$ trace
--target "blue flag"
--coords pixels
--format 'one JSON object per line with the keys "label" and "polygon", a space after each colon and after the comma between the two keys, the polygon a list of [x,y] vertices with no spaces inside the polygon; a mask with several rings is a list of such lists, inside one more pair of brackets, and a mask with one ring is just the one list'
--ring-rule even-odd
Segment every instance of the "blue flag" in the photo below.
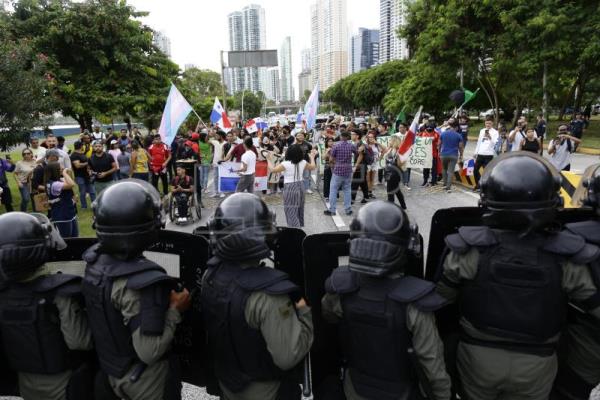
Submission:
{"label": "blue flag", "polygon": [[305,106],[304,113],[306,120],[306,128],[309,132],[314,126],[316,121],[316,117],[318,112],[319,100],[319,82],[317,82]]}
{"label": "blue flag", "polygon": [[179,128],[193,109],[176,87],[172,84],[166,103],[160,124],[159,133],[163,142],[164,143],[170,146],[174,139]]}

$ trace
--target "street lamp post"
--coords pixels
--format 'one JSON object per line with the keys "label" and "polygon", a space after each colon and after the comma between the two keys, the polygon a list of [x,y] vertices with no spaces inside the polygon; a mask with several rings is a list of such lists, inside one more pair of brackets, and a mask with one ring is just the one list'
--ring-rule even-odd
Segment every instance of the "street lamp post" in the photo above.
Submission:
{"label": "street lamp post", "polygon": [[244,119],[244,100],[245,90],[242,91],[241,108],[241,119],[243,125]]}

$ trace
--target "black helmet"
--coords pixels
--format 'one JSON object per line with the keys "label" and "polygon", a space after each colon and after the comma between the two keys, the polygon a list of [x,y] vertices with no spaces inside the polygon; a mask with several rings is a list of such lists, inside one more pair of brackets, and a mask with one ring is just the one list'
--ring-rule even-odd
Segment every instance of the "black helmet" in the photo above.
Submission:
{"label": "black helmet", "polygon": [[555,219],[555,210],[563,204],[560,196],[561,178],[560,174],[548,161],[536,154],[528,152],[515,152],[504,154],[496,158],[486,167],[480,183],[481,187],[481,195],[480,206],[489,211],[484,217],[485,222],[498,227],[515,228],[537,228],[546,226]]}
{"label": "black helmet", "polygon": [[271,212],[263,201],[255,195],[247,193],[236,193],[227,198],[220,203],[208,224],[213,251],[219,258],[237,261],[266,258],[270,253],[269,244],[273,245],[277,236],[277,229],[275,221],[275,214]]}
{"label": "black helmet", "polygon": [[580,206],[585,205],[594,208],[600,214],[600,164],[596,164],[590,166],[585,170],[580,183],[572,197],[572,203]]}
{"label": "black helmet", "polygon": [[102,252],[129,258],[137,256],[158,240],[158,232],[164,225],[164,216],[162,210],[162,203],[158,191],[151,185],[145,181],[134,179],[126,179],[118,182],[103,190],[93,204],[94,224]]}
{"label": "black helmet", "polygon": [[63,239],[45,215],[36,213],[30,214],[19,212],[10,212],[0,216],[0,262],[0,279],[5,282],[19,280],[27,277],[48,260],[52,251],[65,249],[66,245]]}
{"label": "black helmet", "polygon": [[404,210],[391,202],[375,201],[368,204],[360,209],[350,225],[351,235],[349,265],[351,270],[373,276],[382,276],[395,271],[401,271],[406,263],[408,252],[420,254],[420,241],[417,226],[411,226],[407,215]]}

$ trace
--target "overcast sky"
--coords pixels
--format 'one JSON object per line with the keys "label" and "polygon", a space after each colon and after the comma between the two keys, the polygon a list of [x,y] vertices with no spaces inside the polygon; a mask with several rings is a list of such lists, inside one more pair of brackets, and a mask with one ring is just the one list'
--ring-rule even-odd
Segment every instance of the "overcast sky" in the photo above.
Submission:
{"label": "overcast sky", "polygon": [[[279,50],[284,38],[290,35],[292,40],[293,80],[297,97],[298,91],[298,81],[297,77],[300,72],[300,53],[302,49],[310,47],[310,5],[313,1],[289,0],[154,0],[128,0],[138,10],[150,12],[149,16],[141,20],[155,30],[163,31],[171,40],[172,59],[183,69],[185,64],[194,64],[201,68],[214,70],[220,73],[219,51],[229,49],[227,14],[237,11],[250,4],[258,4],[265,8],[267,48]],[[359,27],[379,29],[379,0],[348,0],[348,21],[350,34],[355,34]]]}

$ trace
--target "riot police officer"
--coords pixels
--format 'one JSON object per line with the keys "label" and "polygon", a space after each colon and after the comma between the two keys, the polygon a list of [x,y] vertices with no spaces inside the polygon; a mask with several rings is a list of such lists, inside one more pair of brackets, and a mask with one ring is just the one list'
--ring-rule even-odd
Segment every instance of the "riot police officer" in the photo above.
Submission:
{"label": "riot police officer", "polygon": [[93,204],[94,222],[99,242],[84,253],[84,259],[87,263],[83,284],[83,288],[89,320],[102,371],[107,375],[112,390],[119,398],[136,399],[179,399],[181,395],[181,383],[174,358],[169,355],[177,324],[181,321],[181,313],[190,307],[190,296],[186,289],[181,294],[173,291],[173,281],[161,267],[143,256],[143,251],[158,240],[158,233],[164,222],[158,191],[145,182],[131,179],[118,182],[105,189]]}
{"label": "riot police officer", "polygon": [[[75,275],[52,273],[45,264],[55,250],[64,249],[66,245],[47,217],[41,214],[28,214],[20,212],[12,212],[0,216],[0,270],[2,287],[0,291],[0,330],[4,355],[10,368],[18,373],[20,395],[26,400],[33,399],[88,399],[89,386],[93,381],[93,375],[86,365],[83,350],[90,350],[93,346],[90,330],[78,296],[81,290],[81,278]],[[89,377],[85,381],[86,370]]]}
{"label": "riot police officer", "polygon": [[435,284],[405,274],[410,254],[420,252],[420,240],[416,227],[411,227],[406,212],[392,202],[376,201],[361,208],[350,226],[351,234],[349,265],[336,268],[325,284],[326,294],[322,300],[323,317],[330,322],[341,322],[341,334],[342,352],[347,361],[347,367],[344,383],[344,393],[349,400],[375,399],[422,399],[419,387],[419,382],[430,399],[448,399],[450,395],[450,379],[445,370],[443,346],[438,334],[433,311],[445,305],[445,300],[435,292]]}
{"label": "riot police officer", "polygon": [[299,288],[289,280],[287,274],[267,266],[261,261],[270,258],[272,244],[278,239],[274,214],[270,212],[264,202],[253,194],[237,193],[221,202],[209,224],[211,239],[212,256],[202,282],[201,301],[204,319],[208,335],[208,346],[213,350],[215,372],[225,399],[255,399],[259,400],[292,399],[300,397],[299,383],[293,371],[309,351],[313,338],[311,310],[299,295]]}
{"label": "riot police officer", "polygon": [[[552,230],[556,220],[556,208],[562,203],[559,194],[561,177],[549,163],[538,155],[522,152],[501,155],[488,165],[481,181],[481,205],[484,209],[483,226],[464,226],[445,239],[449,252],[443,263],[443,272],[437,291],[451,301],[458,302],[460,311],[460,340],[457,351],[457,366],[463,389],[463,398],[475,400],[519,399],[544,400],[548,398],[557,369],[556,347],[565,319],[567,298],[576,303],[584,301],[597,291],[587,265],[599,250],[573,234]],[[600,316],[600,308],[591,311],[596,317]]]}
{"label": "riot police officer", "polygon": [[[559,366],[559,371],[555,387],[560,394],[568,399],[587,400],[592,390],[600,381],[600,321],[585,313],[573,312],[573,317],[570,321],[564,339],[566,347],[564,353],[565,357]],[[595,220],[568,224],[564,227],[570,232],[581,236],[589,243],[600,246],[600,165],[590,166],[581,182],[582,187],[577,191],[583,191],[585,204],[591,206],[599,217]],[[596,287],[600,288],[600,256],[588,265]],[[594,295],[580,305],[588,309],[600,306],[600,292],[596,292]]]}

